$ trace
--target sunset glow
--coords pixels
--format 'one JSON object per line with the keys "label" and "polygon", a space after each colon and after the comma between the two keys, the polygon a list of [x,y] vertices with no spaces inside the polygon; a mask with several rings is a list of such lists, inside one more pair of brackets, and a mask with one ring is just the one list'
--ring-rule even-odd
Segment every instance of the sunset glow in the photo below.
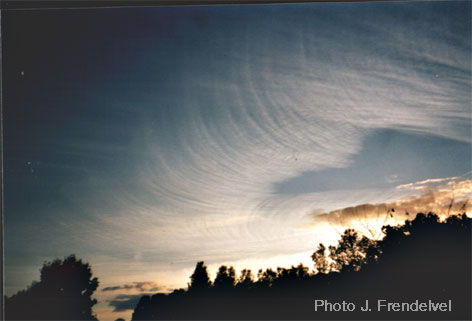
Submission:
{"label": "sunset glow", "polygon": [[185,288],[197,261],[205,261],[213,278],[221,264],[253,269],[302,264],[313,268],[310,256],[319,243],[335,244],[345,228],[352,227],[371,238],[381,238],[381,226],[401,223],[420,212],[434,212],[442,217],[460,212],[472,216],[471,137],[471,52],[470,1],[422,1],[412,2],[318,3],[275,5],[239,5],[20,11],[8,11],[2,21],[5,25],[5,88],[3,152],[4,161],[5,291],[10,296],[38,279],[42,262],[74,253],[90,264],[100,283],[94,296],[100,302],[93,308],[101,321],[112,321],[121,316],[128,321],[140,295]]}

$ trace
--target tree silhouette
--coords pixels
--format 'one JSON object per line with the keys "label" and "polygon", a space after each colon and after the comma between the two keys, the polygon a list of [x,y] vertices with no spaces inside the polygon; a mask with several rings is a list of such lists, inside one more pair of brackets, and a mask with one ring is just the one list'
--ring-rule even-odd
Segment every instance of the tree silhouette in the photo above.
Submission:
{"label": "tree silhouette", "polygon": [[40,278],[40,282],[33,282],[31,286],[25,290],[19,292],[11,297],[6,299],[5,306],[6,320],[97,320],[92,313],[92,307],[98,302],[90,297],[98,286],[98,278],[92,278],[92,272],[88,263],[84,263],[73,254],[63,260],[57,259],[51,262],[46,262],[41,269]]}
{"label": "tree silhouette", "polygon": [[207,271],[207,267],[205,266],[203,261],[199,261],[196,265],[195,269],[193,273],[190,277],[191,281],[188,285],[189,290],[194,291],[200,291],[205,290],[210,288],[211,284],[211,282]]}
{"label": "tree silhouette", "polygon": [[367,250],[370,246],[374,246],[375,242],[364,236],[361,237],[355,230],[347,228],[338,243],[337,247],[329,246],[330,255],[328,256],[332,259],[331,270],[336,271],[359,271],[362,265],[367,262]]}
{"label": "tree silhouette", "polygon": [[[256,282],[250,270],[242,270],[236,283],[234,269],[221,265],[212,287],[204,262],[198,262],[187,291],[181,290],[168,294],[159,293],[151,296],[143,296],[134,311],[132,320],[168,320],[172,319],[215,320],[252,320],[256,319],[303,320],[313,319],[324,320],[354,319],[359,320],[422,319],[471,319],[471,281],[472,260],[471,229],[472,219],[464,215],[453,216],[443,221],[433,214],[424,215],[420,213],[412,220],[396,227],[388,226],[383,227],[384,239],[376,241],[363,237],[353,230],[346,230],[336,246],[331,246],[328,251],[321,243],[312,256],[316,271],[312,273],[302,264],[286,268],[259,270]],[[419,313],[413,310],[394,314],[384,310],[364,312],[359,309],[351,312],[315,311],[313,300],[319,298],[332,302],[351,301],[360,309],[368,299],[373,307],[380,298],[390,302],[427,302],[431,300],[439,304],[451,300],[453,308],[448,312],[426,311]],[[206,289],[206,291],[194,291],[194,289]]]}
{"label": "tree silhouette", "polygon": [[261,268],[258,272],[258,276],[257,274],[258,279],[257,283],[260,285],[268,287],[272,286],[272,285],[274,281],[277,277],[277,272],[274,271],[270,268],[269,268],[264,271]]}
{"label": "tree silhouette", "polygon": [[317,250],[315,251],[311,257],[314,263],[316,271],[319,273],[323,273],[325,274],[329,272],[330,268],[330,267],[326,254],[326,247],[321,243],[320,243]]}
{"label": "tree silhouette", "polygon": [[222,265],[219,269],[215,278],[214,282],[214,286],[216,289],[223,290],[228,290],[232,288],[235,284],[236,282],[235,271],[233,267],[232,266],[228,268],[224,265]]}
{"label": "tree silhouette", "polygon": [[254,277],[251,270],[249,269],[243,269],[240,274],[240,276],[237,281],[237,286],[240,287],[245,288],[249,288],[253,286],[254,284]]}
{"label": "tree silhouette", "polygon": [[315,269],[318,273],[324,273],[346,271],[359,271],[362,265],[366,264],[371,258],[376,257],[376,241],[370,239],[364,236],[361,237],[354,229],[346,229],[338,242],[337,246],[328,246],[329,256],[326,255],[326,248],[324,244],[320,243],[316,251],[312,255],[311,257],[314,263]]}

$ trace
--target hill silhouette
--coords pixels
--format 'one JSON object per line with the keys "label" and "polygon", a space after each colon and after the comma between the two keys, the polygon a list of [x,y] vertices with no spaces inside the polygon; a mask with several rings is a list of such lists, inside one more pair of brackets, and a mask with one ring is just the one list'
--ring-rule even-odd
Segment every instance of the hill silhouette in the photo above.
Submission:
{"label": "hill silhouette", "polygon": [[[449,319],[471,319],[471,219],[464,214],[450,217],[442,222],[432,212],[426,215],[420,213],[413,219],[398,227],[385,226],[383,230],[385,237],[378,242],[361,236],[356,231],[349,229],[345,231],[337,246],[326,247],[321,243],[312,256],[315,268],[313,272],[301,264],[287,268],[259,270],[256,281],[251,270],[242,270],[238,279],[233,267],[220,266],[214,282],[210,281],[204,262],[198,262],[187,289],[178,289],[169,294],[146,295],[142,297],[133,312],[132,320],[189,319],[324,319]],[[333,311],[344,305],[345,310],[354,307],[353,311]],[[361,307],[365,306],[368,299],[370,311],[362,311]],[[436,311],[417,311],[423,309]],[[392,303],[388,312],[388,303]]]}

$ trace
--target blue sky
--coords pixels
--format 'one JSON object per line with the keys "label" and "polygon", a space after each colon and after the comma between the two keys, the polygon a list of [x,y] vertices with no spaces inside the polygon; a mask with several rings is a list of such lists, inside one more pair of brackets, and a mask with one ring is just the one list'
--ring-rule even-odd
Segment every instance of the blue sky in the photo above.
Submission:
{"label": "blue sky", "polygon": [[[42,261],[74,253],[90,262],[103,287],[133,282],[155,281],[166,286],[184,286],[197,260],[205,260],[210,266],[226,263],[243,265],[296,264],[321,241],[332,241],[337,235],[327,228],[300,229],[314,211],[321,213],[359,204],[389,202],[408,197],[413,193],[396,186],[434,178],[457,177],[470,180],[471,160],[471,4],[467,1],[414,2],[322,3],[288,5],[218,6],[18,11],[6,12],[2,22],[4,30],[4,173],[5,285],[9,295],[36,280]],[[102,303],[102,316],[112,309]]]}

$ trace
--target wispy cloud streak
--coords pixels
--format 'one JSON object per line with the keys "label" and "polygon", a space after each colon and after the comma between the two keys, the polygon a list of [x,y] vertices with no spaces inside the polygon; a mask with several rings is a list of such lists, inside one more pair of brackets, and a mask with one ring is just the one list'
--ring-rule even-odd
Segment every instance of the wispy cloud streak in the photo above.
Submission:
{"label": "wispy cloud streak", "polygon": [[[40,265],[43,257],[61,256],[71,251],[89,260],[103,279],[114,277],[116,281],[105,284],[119,284],[135,281],[127,277],[152,270],[163,284],[172,272],[190,269],[198,259],[214,264],[264,256],[308,251],[316,239],[328,237],[327,232],[295,229],[307,220],[307,213],[319,208],[318,220],[338,219],[345,223],[352,222],[356,211],[381,212],[392,206],[399,212],[408,205],[417,209],[435,206],[444,209],[449,191],[432,190],[411,200],[404,199],[414,185],[396,189],[395,173],[390,173],[387,161],[377,175],[389,182],[380,188],[360,185],[350,189],[345,185],[333,190],[308,190],[304,193],[276,193],[274,185],[309,172],[351,168],[356,156],[364,150],[366,139],[381,130],[412,133],[471,145],[470,78],[471,71],[470,2],[446,2],[319,4],[244,7],[240,6],[203,7],[178,10],[161,8],[151,9],[141,16],[145,30],[133,25],[123,34],[106,36],[110,56],[105,66],[99,60],[95,73],[81,80],[78,92],[87,94],[68,118],[58,111],[51,122],[34,124],[38,132],[53,133],[25,147],[25,158],[42,146],[49,165],[65,164],[55,173],[40,170],[15,177],[18,204],[29,198],[32,205],[10,215],[8,241],[10,255],[34,256]],[[426,169],[424,179],[437,176],[438,167],[446,168],[444,176],[462,175],[438,160],[437,166]],[[136,283],[108,286],[103,294],[130,290],[141,291]],[[57,105],[57,110],[76,102],[64,95]],[[442,158],[439,150],[433,156],[417,154],[419,161],[404,164],[418,164],[427,157]],[[352,204],[377,204],[345,210],[334,211]],[[101,52],[99,44],[90,41],[90,52]],[[24,192],[21,184],[35,186],[30,195]],[[109,17],[105,10],[96,24],[100,26]],[[201,15],[207,23],[193,23],[195,15]],[[41,246],[44,242],[58,245],[47,251]],[[120,267],[108,273],[105,268],[115,264]],[[20,121],[17,131],[29,132]],[[381,159],[372,152],[372,164]],[[54,104],[54,99],[48,99],[44,105]],[[454,186],[458,191],[468,186]],[[42,223],[25,219],[29,216]],[[404,171],[414,171],[406,165]]]}
{"label": "wispy cloud streak", "polygon": [[[307,171],[350,167],[354,156],[361,152],[365,137],[380,129],[415,132],[470,143],[469,65],[463,62],[469,57],[467,31],[457,34],[459,21],[455,15],[440,18],[433,4],[418,3],[408,8],[393,4],[350,5],[346,8],[312,5],[282,13],[274,8],[259,12],[257,19],[249,11],[224,12],[225,26],[196,33],[192,39],[178,37],[188,32],[185,28],[175,30],[175,38],[165,40],[170,52],[181,52],[182,45],[192,54],[173,57],[181,67],[169,76],[168,87],[178,78],[179,87],[166,96],[155,83],[156,91],[139,90],[134,94],[148,97],[132,107],[142,115],[137,124],[133,149],[137,154],[124,179],[112,172],[88,178],[66,188],[64,192],[76,209],[88,213],[89,222],[83,222],[77,214],[73,227],[80,226],[96,235],[90,242],[75,233],[77,241],[90,249],[97,241],[106,243],[111,253],[125,260],[170,262],[183,260],[189,263],[199,259],[238,259],[250,253],[257,256],[267,242],[279,249],[290,248],[307,240],[307,234],[293,231],[312,208],[332,209],[344,202],[355,202],[353,195],[370,202],[369,198],[381,200],[405,191],[390,189],[375,190],[359,188],[347,197],[338,191],[285,197],[273,194],[273,185]],[[147,70],[155,70],[161,62],[150,58]],[[206,36],[211,36],[211,45],[202,47],[201,43]],[[77,189],[82,191],[93,190],[95,194],[76,193]],[[151,75],[145,84],[152,83],[156,75]],[[219,24],[221,19],[215,16],[213,24]],[[236,215],[245,220],[230,221]]]}
{"label": "wispy cloud streak", "polygon": [[135,291],[144,292],[148,291],[155,292],[161,290],[165,289],[164,288],[163,286],[155,282],[135,282],[131,283],[117,286],[111,286],[103,288],[101,291],[104,292],[118,291],[125,290],[129,291],[133,290]]}

